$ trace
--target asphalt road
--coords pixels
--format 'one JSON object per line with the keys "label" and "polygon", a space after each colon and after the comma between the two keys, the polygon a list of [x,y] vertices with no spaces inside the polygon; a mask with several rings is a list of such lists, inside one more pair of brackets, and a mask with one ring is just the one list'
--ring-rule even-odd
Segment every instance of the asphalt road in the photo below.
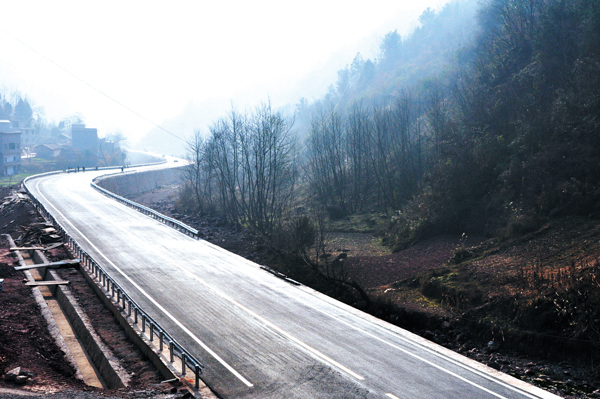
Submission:
{"label": "asphalt road", "polygon": [[468,359],[401,329],[356,310],[304,286],[295,286],[260,269],[258,265],[204,241],[195,240],[102,195],[89,186],[93,177],[105,172],[57,174],[28,181],[27,186],[71,235],[127,292],[147,312],[205,365],[203,381],[223,398],[428,398],[558,398],[553,395]]}

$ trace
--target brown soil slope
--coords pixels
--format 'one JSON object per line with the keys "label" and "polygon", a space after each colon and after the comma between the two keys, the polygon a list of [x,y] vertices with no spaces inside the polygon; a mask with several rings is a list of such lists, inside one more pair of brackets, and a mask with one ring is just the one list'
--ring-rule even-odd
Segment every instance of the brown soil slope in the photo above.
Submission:
{"label": "brown soil slope", "polygon": [[[425,240],[404,251],[394,254],[376,245],[377,239],[368,234],[350,233],[334,234],[331,241],[333,256],[345,249],[348,256],[344,261],[344,269],[349,278],[360,283],[374,302],[371,313],[493,367],[568,398],[600,397],[599,339],[589,339],[595,335],[582,333],[576,326],[584,324],[574,316],[590,316],[588,333],[598,327],[600,317],[593,320],[595,312],[582,312],[552,303],[552,298],[579,303],[581,308],[595,309],[577,294],[577,284],[584,280],[593,283],[585,291],[592,297],[600,296],[600,272],[595,275],[600,252],[600,222],[583,219],[563,219],[550,222],[534,233],[508,240],[486,240],[480,237],[442,236]],[[269,264],[263,248],[254,244],[252,238],[220,226],[218,219],[208,220],[195,216],[178,214],[174,205],[177,197],[177,187],[167,187],[130,198],[170,216],[177,218],[202,231],[207,240],[260,263]],[[540,323],[541,318],[555,322]],[[559,317],[566,312],[570,317]],[[579,333],[580,339],[572,339]]]}

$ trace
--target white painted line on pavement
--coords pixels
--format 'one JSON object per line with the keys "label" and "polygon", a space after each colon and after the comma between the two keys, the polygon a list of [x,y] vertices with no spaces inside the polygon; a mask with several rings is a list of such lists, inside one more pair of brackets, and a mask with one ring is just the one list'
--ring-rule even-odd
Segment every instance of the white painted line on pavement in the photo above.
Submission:
{"label": "white painted line on pavement", "polygon": [[[428,360],[382,338],[362,329],[357,326],[327,312],[317,308],[306,302],[299,299],[297,300],[301,302],[306,306],[340,322],[354,329],[379,341],[421,361],[461,380],[492,395],[502,399],[507,399],[507,398],[496,393],[451,371]],[[516,388],[474,369],[468,368],[469,371],[474,373],[506,388],[510,389],[533,399],[538,398],[538,396],[534,396],[528,393]],[[466,366],[452,359],[443,357],[448,361],[460,367],[467,368]],[[401,336],[393,335],[396,337],[412,345],[416,345],[417,344]],[[421,347],[426,351],[440,357],[440,355],[427,348]],[[380,330],[392,334],[391,332],[373,324],[373,326]]]}
{"label": "white painted line on pavement", "polygon": [[364,377],[356,373],[300,340],[277,326],[230,297],[226,294],[203,280],[188,270],[178,265],[172,265],[185,273],[203,285],[210,290],[249,314],[253,317],[307,350],[318,357],[322,360],[354,377],[359,380],[364,380]]}
{"label": "white painted line on pavement", "polygon": [[[203,285],[273,329],[328,363],[342,370],[360,380],[365,380],[363,377],[337,362],[288,333],[246,307],[216,288],[201,279],[188,270],[177,265],[173,265]],[[506,398],[451,371],[442,367],[392,343],[341,319],[323,310],[317,308],[301,300],[307,306],[377,340],[444,372],[492,395],[502,399]],[[195,336],[152,298],[128,276],[112,262],[96,247],[71,223],[65,217],[56,207],[52,206],[84,239],[120,273],[189,335],[243,382],[250,387],[252,385],[228,365],[219,357],[207,347]],[[451,362],[493,382],[532,398],[538,398],[511,386],[481,372],[470,368],[450,358],[444,357],[447,361]],[[394,334],[395,337],[414,345],[415,343],[407,339]],[[374,325],[377,329],[391,334],[393,333],[381,327]],[[422,349],[435,355],[439,354],[423,346]],[[388,392],[387,397],[400,399]]]}
{"label": "white painted line on pavement", "polygon": [[143,289],[136,283],[117,266],[101,251],[78,229],[45,197],[39,189],[40,180],[36,184],[36,188],[38,192],[45,200],[63,219],[67,223],[72,226],[73,229],[100,255],[125,278],[166,315],[205,350],[249,388],[254,386],[238,372],[213,351],[186,327],[155,300]]}
{"label": "white painted line on pavement", "polygon": [[390,393],[386,393],[386,397],[387,396],[392,399],[400,399],[400,398]]}

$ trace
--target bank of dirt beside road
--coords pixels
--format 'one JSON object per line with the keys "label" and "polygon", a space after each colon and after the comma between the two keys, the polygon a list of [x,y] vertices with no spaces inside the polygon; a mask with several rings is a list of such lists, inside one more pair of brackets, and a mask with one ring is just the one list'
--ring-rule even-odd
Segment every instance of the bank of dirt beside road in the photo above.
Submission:
{"label": "bank of dirt beside road", "polygon": [[[9,249],[8,241],[0,236],[0,279],[4,279],[4,289],[0,294],[0,373],[2,377],[8,371],[18,367],[30,377],[24,385],[18,385],[0,378],[0,397],[21,397],[25,395],[43,395],[43,397],[72,398],[112,397],[117,398],[181,398],[186,391],[182,391],[169,384],[161,384],[163,378],[153,365],[129,339],[110,311],[105,307],[76,268],[61,269],[57,271],[61,279],[69,281],[70,289],[104,344],[112,351],[131,378],[129,387],[118,389],[101,389],[88,386],[75,377],[75,371],[49,332],[47,324],[32,293],[32,287],[24,285],[26,278],[22,271],[17,271],[13,268],[19,265],[17,257]],[[39,241],[41,234],[32,234],[32,230],[39,229],[40,218],[25,194],[19,192],[19,187],[0,188],[0,234],[9,234],[15,239],[26,237]],[[47,259],[54,261],[71,258],[63,247],[58,247],[46,252]],[[42,243],[38,241],[21,244],[38,246]]]}
{"label": "bank of dirt beside road", "polygon": [[[370,233],[331,233],[333,257],[346,250],[345,270],[349,278],[359,282],[375,303],[370,313],[496,369],[567,398],[600,398],[600,370],[594,351],[571,350],[566,348],[584,348],[567,337],[556,336],[546,341],[547,331],[533,328],[520,332],[503,320],[505,308],[500,299],[515,303],[515,297],[510,295],[512,279],[519,270],[526,270],[533,264],[542,262],[549,267],[558,267],[566,261],[590,261],[600,258],[600,222],[587,222],[569,219],[551,222],[536,233],[510,240],[501,241],[477,236],[445,235],[423,240],[406,250],[394,253],[378,245],[379,240]],[[204,239],[256,262],[276,269],[281,267],[261,244],[246,232],[228,228],[220,218],[181,214],[176,205],[179,187],[172,185],[128,197],[132,200],[186,223],[199,231]],[[523,301],[519,318],[535,319],[537,313],[547,318],[554,317],[552,312],[537,311]],[[451,302],[468,291],[481,296],[461,305]],[[536,295],[544,294],[544,287],[536,287]],[[588,348],[597,347],[599,343],[589,342]]]}

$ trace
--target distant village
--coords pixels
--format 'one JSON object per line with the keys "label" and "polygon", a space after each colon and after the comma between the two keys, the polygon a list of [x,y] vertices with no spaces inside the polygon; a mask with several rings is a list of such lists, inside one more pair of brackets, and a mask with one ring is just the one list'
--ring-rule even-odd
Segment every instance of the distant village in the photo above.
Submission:
{"label": "distant village", "polygon": [[53,131],[32,127],[29,121],[7,120],[0,120],[0,175],[9,176],[25,173],[36,173],[43,172],[48,170],[105,166],[123,164],[125,159],[125,152],[119,147],[119,143],[102,138],[98,138],[98,131],[94,128],[88,128],[83,124],[75,124],[67,125],[63,122]]}

